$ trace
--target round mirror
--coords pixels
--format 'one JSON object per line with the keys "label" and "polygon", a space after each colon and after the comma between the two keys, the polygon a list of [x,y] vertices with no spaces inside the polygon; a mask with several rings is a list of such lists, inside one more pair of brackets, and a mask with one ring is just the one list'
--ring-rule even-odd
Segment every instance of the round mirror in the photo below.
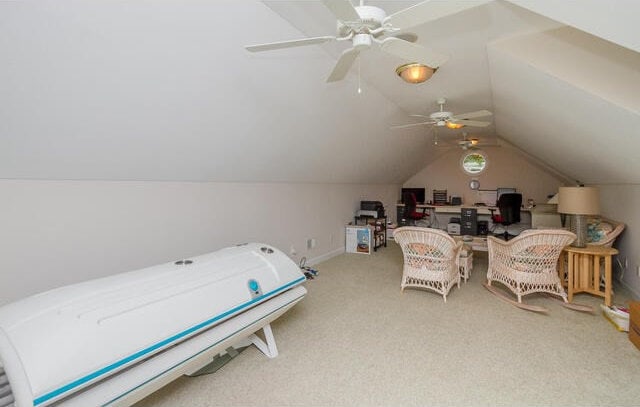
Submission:
{"label": "round mirror", "polygon": [[487,158],[483,152],[475,150],[475,151],[465,153],[462,157],[461,162],[462,169],[468,174],[473,175],[479,174],[486,169],[488,163]]}
{"label": "round mirror", "polygon": [[475,179],[474,179],[470,181],[469,185],[470,189],[474,190],[478,190],[480,185],[479,181]]}

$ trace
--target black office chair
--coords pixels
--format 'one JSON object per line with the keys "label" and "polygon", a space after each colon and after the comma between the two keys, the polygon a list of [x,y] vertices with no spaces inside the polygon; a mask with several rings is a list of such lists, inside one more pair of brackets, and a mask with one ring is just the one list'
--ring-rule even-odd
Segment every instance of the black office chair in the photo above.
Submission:
{"label": "black office chair", "polygon": [[426,208],[422,208],[422,212],[417,212],[417,202],[416,197],[414,193],[407,192],[403,196],[404,209],[402,218],[408,223],[406,224],[415,225],[415,221],[421,220],[429,216],[425,211]]}
{"label": "black office chair", "polygon": [[508,240],[509,236],[508,231],[508,226],[512,224],[519,223],[521,218],[520,215],[520,211],[522,203],[522,195],[519,193],[505,193],[500,196],[496,205],[500,211],[500,215],[494,215],[491,209],[492,216],[492,220],[494,224],[498,223],[503,225],[505,228],[504,235],[504,239]]}

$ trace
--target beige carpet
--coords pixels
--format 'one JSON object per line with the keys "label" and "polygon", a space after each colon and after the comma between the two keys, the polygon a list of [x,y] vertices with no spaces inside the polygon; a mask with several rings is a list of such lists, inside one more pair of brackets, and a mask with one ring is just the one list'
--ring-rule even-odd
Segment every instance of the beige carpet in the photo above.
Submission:
{"label": "beige carpet", "polygon": [[[280,355],[271,361],[251,346],[215,374],[194,378],[183,377],[140,402],[137,406],[337,406],[512,405],[621,406],[640,405],[640,352],[598,312],[594,315],[568,310],[553,300],[535,295],[524,297],[527,302],[548,307],[549,314],[538,314],[522,310],[499,300],[481,286],[486,274],[486,253],[476,257],[470,282],[452,290],[446,304],[436,293],[409,289],[400,293],[402,258],[400,248],[393,242],[373,255],[345,254],[318,265],[320,276],[306,284],[309,292],[306,298],[273,324]],[[582,293],[574,301],[598,307],[601,299]],[[627,299],[623,290],[617,287],[615,303],[624,304]]]}

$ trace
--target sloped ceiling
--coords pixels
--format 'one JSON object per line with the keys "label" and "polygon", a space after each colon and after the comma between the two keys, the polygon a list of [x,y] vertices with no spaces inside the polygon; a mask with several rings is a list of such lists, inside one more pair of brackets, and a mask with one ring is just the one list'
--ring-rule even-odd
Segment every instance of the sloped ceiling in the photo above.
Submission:
{"label": "sloped ceiling", "polygon": [[[395,67],[403,62],[375,51],[364,53],[359,64],[343,81],[328,84],[324,81],[346,44],[328,44],[252,54],[244,50],[244,45],[335,33],[335,19],[319,1],[193,1],[176,2],[108,1],[86,2],[65,0],[56,2],[0,2],[0,147],[0,178],[29,179],[166,180],[197,181],[402,183],[442,153],[434,147],[428,126],[391,130],[392,125],[412,122],[408,115],[435,112],[437,97],[447,97],[447,109],[455,113],[484,109],[494,111],[494,125],[471,133],[487,139],[499,136],[572,179],[587,183],[639,183],[640,177],[635,158],[638,145],[640,79],[636,29],[627,18],[610,25],[611,11],[591,1],[586,5],[551,7],[548,2],[520,2],[523,7],[497,0],[413,29],[419,43],[451,57],[426,84],[408,85],[395,76]],[[418,2],[412,1],[366,1],[387,10],[387,15]],[[460,138],[460,131],[440,131],[439,138]],[[594,33],[608,42],[565,24]]]}

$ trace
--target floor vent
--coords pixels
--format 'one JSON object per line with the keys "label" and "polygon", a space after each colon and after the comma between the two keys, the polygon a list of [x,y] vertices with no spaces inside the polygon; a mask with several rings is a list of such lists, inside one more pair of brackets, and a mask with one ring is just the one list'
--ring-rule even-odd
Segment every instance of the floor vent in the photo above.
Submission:
{"label": "floor vent", "polygon": [[10,385],[4,369],[0,366],[0,407],[14,407],[14,399]]}

